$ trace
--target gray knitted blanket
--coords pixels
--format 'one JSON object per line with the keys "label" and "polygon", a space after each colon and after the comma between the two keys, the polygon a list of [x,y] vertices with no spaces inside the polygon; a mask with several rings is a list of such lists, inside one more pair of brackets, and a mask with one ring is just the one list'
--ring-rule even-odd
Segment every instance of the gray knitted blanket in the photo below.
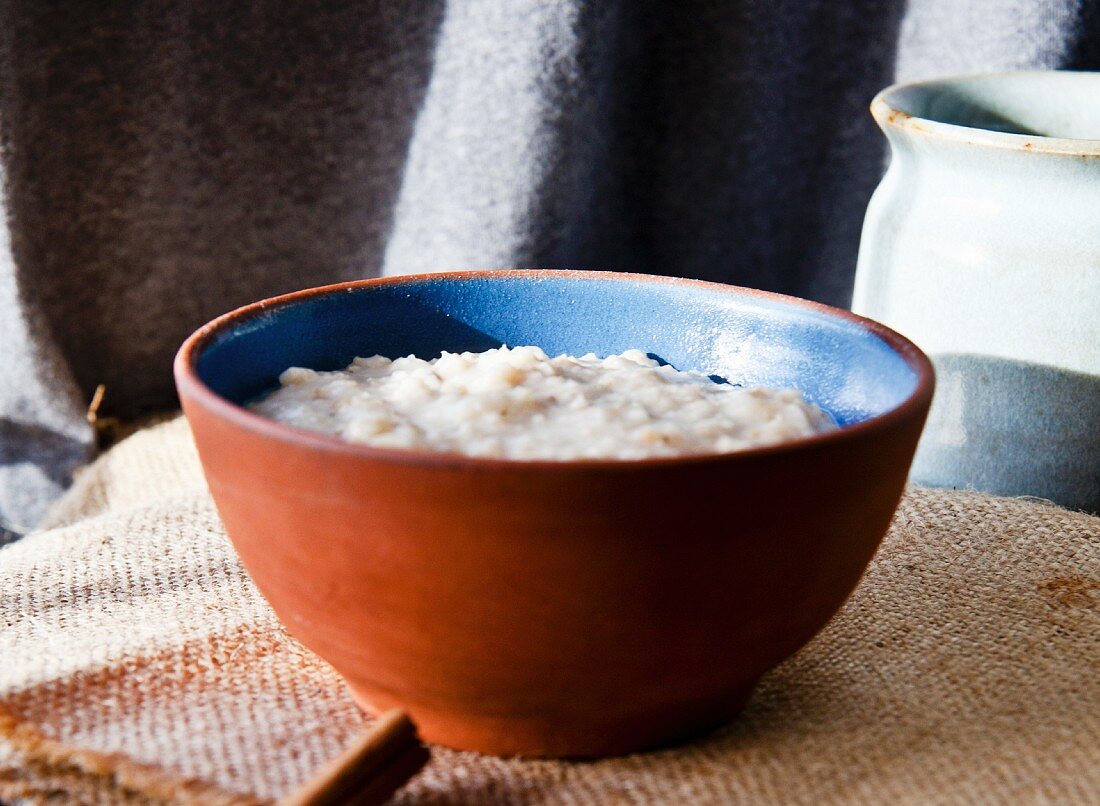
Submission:
{"label": "gray knitted blanket", "polygon": [[393,2],[157,0],[103,4],[73,0],[0,0],[0,103],[6,224],[0,227],[0,523],[8,536],[27,531],[92,451],[84,410],[97,384],[106,385],[103,413],[125,418],[174,405],[169,361],[178,343],[198,324],[238,304],[297,288],[378,274],[500,266],[585,267],[681,275],[763,287],[843,305],[848,301],[863,210],[883,166],[884,146],[865,109],[874,91],[898,78],[1026,66],[1088,68],[1100,65],[1100,4],[1074,0],[687,0],[681,2],[568,0],[424,0]]}

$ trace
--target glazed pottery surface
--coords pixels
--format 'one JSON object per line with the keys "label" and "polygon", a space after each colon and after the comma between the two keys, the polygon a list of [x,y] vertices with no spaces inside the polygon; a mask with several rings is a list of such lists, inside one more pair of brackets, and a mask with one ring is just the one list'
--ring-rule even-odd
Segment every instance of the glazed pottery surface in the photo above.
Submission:
{"label": "glazed pottery surface", "polygon": [[853,310],[887,323],[914,340],[933,358],[939,377],[937,396],[912,470],[915,481],[940,486],[972,486],[1002,495],[1031,494],[1090,511],[1100,510],[1100,73],[1023,72],[952,78],[887,88],[873,101],[872,112],[891,144],[891,165],[868,208],[861,245]]}
{"label": "glazed pottery surface", "polygon": [[[590,756],[616,754],[667,744],[725,722],[741,708],[757,678],[808,641],[849,595],[876,549],[899,500],[932,394],[931,366],[917,348],[884,327],[813,303],[714,284],[632,275],[578,272],[472,272],[372,280],[297,293],[244,308],[207,325],[186,342],[175,361],[178,387],[219,512],[248,571],[289,630],[342,673],[359,702],[374,713],[396,705],[408,709],[428,741],[499,754]],[[637,347],[677,366],[745,384],[796,387],[833,414],[843,428],[803,440],[735,454],[653,460],[517,461],[362,446],[296,429],[252,414],[240,405],[275,386],[279,372],[291,365],[336,370],[360,354],[436,356],[440,351],[482,350],[502,345],[536,344],[551,354],[615,353]]]}

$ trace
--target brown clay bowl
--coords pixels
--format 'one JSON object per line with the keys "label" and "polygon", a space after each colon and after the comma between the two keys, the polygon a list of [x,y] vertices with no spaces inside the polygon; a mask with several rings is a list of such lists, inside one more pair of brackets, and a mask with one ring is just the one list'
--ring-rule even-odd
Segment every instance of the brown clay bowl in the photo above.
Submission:
{"label": "brown clay bowl", "polygon": [[[360,705],[376,713],[397,705],[409,711],[428,741],[491,753],[579,757],[617,754],[669,744],[721,724],[741,710],[757,678],[802,646],[826,623],[857,584],[895,512],[932,395],[934,374],[924,354],[897,333],[853,314],[792,298],[706,283],[612,272],[464,272],[372,280],[298,292],[241,308],[204,326],[185,342],[174,363],[178,388],[218,510],[247,570],[291,633],[340,671]],[[291,364],[335,370],[357,355],[434,355],[441,351],[481,350],[502,344],[538,344],[549,353],[606,354],[637,347],[684,369],[700,370],[739,383],[799,387],[843,425],[838,431],[742,453],[656,460],[516,461],[361,446],[280,424],[247,411],[241,404],[275,386],[278,373]]]}

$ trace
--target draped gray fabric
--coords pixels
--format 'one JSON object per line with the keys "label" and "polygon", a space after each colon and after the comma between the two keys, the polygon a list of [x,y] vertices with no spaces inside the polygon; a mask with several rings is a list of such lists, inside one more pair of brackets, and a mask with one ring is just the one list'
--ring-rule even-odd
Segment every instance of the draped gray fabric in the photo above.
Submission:
{"label": "draped gray fabric", "polygon": [[10,534],[27,530],[92,449],[83,411],[96,384],[106,384],[105,413],[127,418],[174,405],[169,359],[179,343],[195,326],[239,304],[288,290],[377,274],[504,266],[583,267],[690,276],[766,288],[845,305],[849,298],[863,209],[883,167],[884,143],[865,110],[873,93],[896,78],[1019,67],[1094,67],[1100,54],[1100,4],[1077,0],[687,0],[665,3],[634,0],[425,0],[394,2],[155,0],[106,4],[72,0],[0,0],[0,113],[7,226],[0,234],[0,521]]}

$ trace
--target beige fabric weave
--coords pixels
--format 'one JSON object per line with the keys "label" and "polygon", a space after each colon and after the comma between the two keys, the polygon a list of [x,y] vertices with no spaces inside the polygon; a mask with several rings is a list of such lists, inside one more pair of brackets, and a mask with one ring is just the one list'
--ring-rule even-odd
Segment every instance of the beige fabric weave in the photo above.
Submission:
{"label": "beige fabric weave", "polygon": [[[840,614],[810,646],[765,678],[740,721],[691,745],[667,751],[589,763],[505,760],[435,749],[430,767],[397,796],[405,804],[492,802],[555,803],[1096,803],[1100,798],[1100,520],[1042,503],[999,499],[973,493],[913,489],[865,580]],[[367,724],[330,668],[287,637],[239,566],[208,498],[185,423],[178,419],[132,436],[83,473],[42,532],[0,551],[0,797],[80,803],[255,803],[277,798],[312,773]]]}

